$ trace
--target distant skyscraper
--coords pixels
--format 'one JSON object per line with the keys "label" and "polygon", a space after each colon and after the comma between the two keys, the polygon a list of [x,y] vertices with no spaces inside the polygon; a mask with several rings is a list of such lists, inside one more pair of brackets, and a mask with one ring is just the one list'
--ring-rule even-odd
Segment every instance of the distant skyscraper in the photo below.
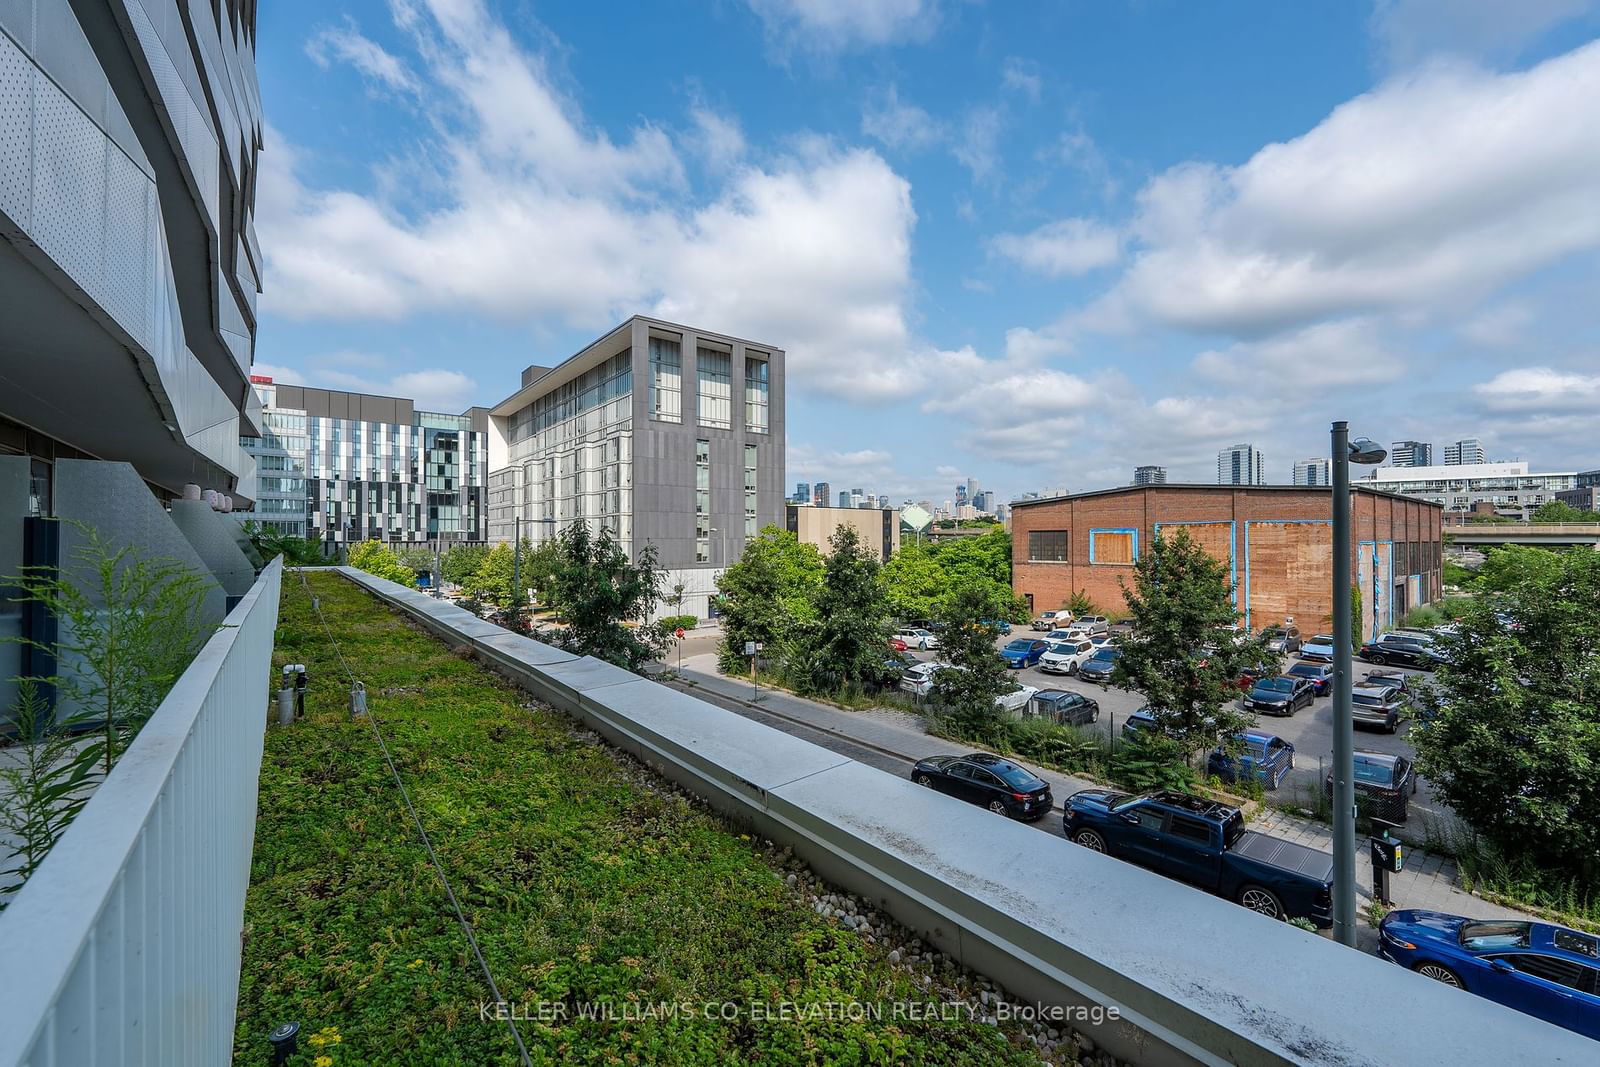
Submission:
{"label": "distant skyscraper", "polygon": [[955,488],[954,499],[954,506],[959,507],[968,504],[967,487],[964,483],[958,483]]}
{"label": "distant skyscraper", "polygon": [[794,495],[792,499],[795,503],[811,503],[811,487],[809,483],[801,482],[797,482]]}
{"label": "distant skyscraper", "polygon": [[1166,467],[1154,465],[1142,465],[1135,468],[1132,485],[1153,485],[1165,484],[1167,480]]}
{"label": "distant skyscraper", "polygon": [[850,491],[849,497],[850,501],[849,506],[858,508],[863,506],[864,498],[864,493],[859,487]]}
{"label": "distant skyscraper", "polygon": [[1293,472],[1293,484],[1299,486],[1308,486],[1331,485],[1330,460],[1326,458],[1311,458],[1294,463]]}
{"label": "distant skyscraper", "polygon": [[1417,467],[1433,465],[1432,444],[1414,441],[1398,441],[1392,443],[1389,459],[1389,465],[1397,467]]}
{"label": "distant skyscraper", "polygon": [[838,494],[838,506],[847,508],[852,506],[851,493],[845,490],[841,490]]}
{"label": "distant skyscraper", "polygon": [[979,484],[975,478],[968,478],[966,484],[968,503],[976,506],[976,499],[979,494]]}
{"label": "distant skyscraper", "polygon": [[1217,462],[1217,484],[1252,485],[1265,484],[1263,456],[1253,444],[1244,443],[1219,451]]}
{"label": "distant skyscraper", "polygon": [[828,482],[822,481],[814,484],[812,499],[815,506],[822,507],[830,507],[831,500],[830,493],[832,488]]}
{"label": "distant skyscraper", "polygon": [[1475,438],[1467,438],[1445,446],[1443,452],[1443,464],[1450,465],[1481,464],[1486,462],[1485,453],[1480,440]]}

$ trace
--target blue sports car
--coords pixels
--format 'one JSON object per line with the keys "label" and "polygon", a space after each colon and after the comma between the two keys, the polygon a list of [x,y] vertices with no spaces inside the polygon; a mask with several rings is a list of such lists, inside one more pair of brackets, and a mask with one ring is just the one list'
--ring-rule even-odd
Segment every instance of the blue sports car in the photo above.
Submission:
{"label": "blue sports car", "polygon": [[1009,667],[1018,669],[1034,665],[1049,648],[1048,642],[1039,639],[1019,638],[1007,644],[1001,654]]}
{"label": "blue sports car", "polygon": [[1430,911],[1402,910],[1389,913],[1380,923],[1380,955],[1429,978],[1460,988],[1600,1041],[1600,939],[1593,935],[1545,923],[1502,920],[1476,920]]}
{"label": "blue sports car", "polygon": [[1289,676],[1304,679],[1311,682],[1316,696],[1327,696],[1331,691],[1334,671],[1331,664],[1308,662],[1296,662],[1285,673]]}

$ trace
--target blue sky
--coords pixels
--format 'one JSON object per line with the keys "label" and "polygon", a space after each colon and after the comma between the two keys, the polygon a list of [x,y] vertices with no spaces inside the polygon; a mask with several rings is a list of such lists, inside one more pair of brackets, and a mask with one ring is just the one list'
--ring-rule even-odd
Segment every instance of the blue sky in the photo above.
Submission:
{"label": "blue sky", "polygon": [[1600,468],[1600,4],[1586,0],[1387,0],[1381,3],[981,2],[974,0],[747,0],[649,5],[403,0],[336,5],[280,0],[261,9],[257,56],[269,129],[257,200],[267,264],[257,356],[260,371],[314,384],[397,393],[450,409],[502,399],[527,363],[556,361],[635,311],[779,344],[789,354],[789,478],[940,502],[968,475],[1006,496],[1041,488],[1093,489],[1126,482],[1138,463],[1165,463],[1175,480],[1212,480],[1216,449],[1249,440],[1265,450],[1269,479],[1287,481],[1293,461],[1325,452],[1329,419],[1383,440],[1483,438],[1492,456],[1561,469]]}

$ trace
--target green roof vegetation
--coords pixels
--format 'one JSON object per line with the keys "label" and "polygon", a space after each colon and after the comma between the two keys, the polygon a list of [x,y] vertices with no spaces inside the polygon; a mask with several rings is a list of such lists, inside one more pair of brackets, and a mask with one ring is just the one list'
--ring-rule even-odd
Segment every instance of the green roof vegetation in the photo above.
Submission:
{"label": "green roof vegetation", "polygon": [[[297,1065],[518,1063],[506,1024],[479,1012],[492,999],[365,722],[347,721],[348,684],[309,600],[315,592],[352,669],[365,683],[391,751],[502,993],[525,1016],[517,1022],[535,1063],[1038,1063],[1039,1052],[1006,1030],[966,1019],[894,1019],[887,1005],[943,1000],[921,974],[889,962],[886,947],[817,913],[785,880],[778,858],[659,780],[335,575],[286,575],[274,663],[306,663],[312,686],[305,721],[267,732],[246,927],[234,1062],[269,1063],[268,1031],[289,1020],[302,1026]],[[638,1013],[661,1003],[691,1007],[677,1017],[608,1021],[580,1018],[584,1004]],[[754,1019],[750,1005],[786,1005],[795,1019]],[[737,1004],[738,1019],[703,1018],[703,1005]],[[537,1003],[565,1005],[566,1019],[539,1020]],[[881,1021],[848,1006],[886,1005]]]}

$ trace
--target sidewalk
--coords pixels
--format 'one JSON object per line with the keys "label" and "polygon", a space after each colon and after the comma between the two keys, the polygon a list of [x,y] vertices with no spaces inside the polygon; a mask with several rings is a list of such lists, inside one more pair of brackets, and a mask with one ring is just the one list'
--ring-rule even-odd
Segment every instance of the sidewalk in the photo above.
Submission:
{"label": "sidewalk", "polygon": [[[780,691],[761,688],[755,705],[900,755],[910,762],[928,756],[960,750],[963,745],[926,734],[918,716],[898,709],[884,708],[858,712],[846,711]],[[1479,918],[1531,919],[1535,917],[1483,900],[1459,888],[1459,873],[1453,860],[1418,848],[1406,848],[1403,872],[1391,876],[1390,892],[1396,907],[1433,910]],[[1332,853],[1332,828],[1323,824],[1264,808],[1250,822],[1251,829]],[[681,676],[704,690],[749,706],[755,691],[749,682],[718,674],[714,653],[685,657]],[[1378,935],[1363,913],[1372,896],[1372,874],[1365,837],[1357,841],[1356,874],[1358,906],[1358,948],[1376,952]],[[1056,771],[1040,768],[1018,758],[1018,762],[1049,783],[1058,805],[1074,792],[1104,785]],[[1045,833],[1061,834],[1059,818],[1049,816],[1034,825]]]}

